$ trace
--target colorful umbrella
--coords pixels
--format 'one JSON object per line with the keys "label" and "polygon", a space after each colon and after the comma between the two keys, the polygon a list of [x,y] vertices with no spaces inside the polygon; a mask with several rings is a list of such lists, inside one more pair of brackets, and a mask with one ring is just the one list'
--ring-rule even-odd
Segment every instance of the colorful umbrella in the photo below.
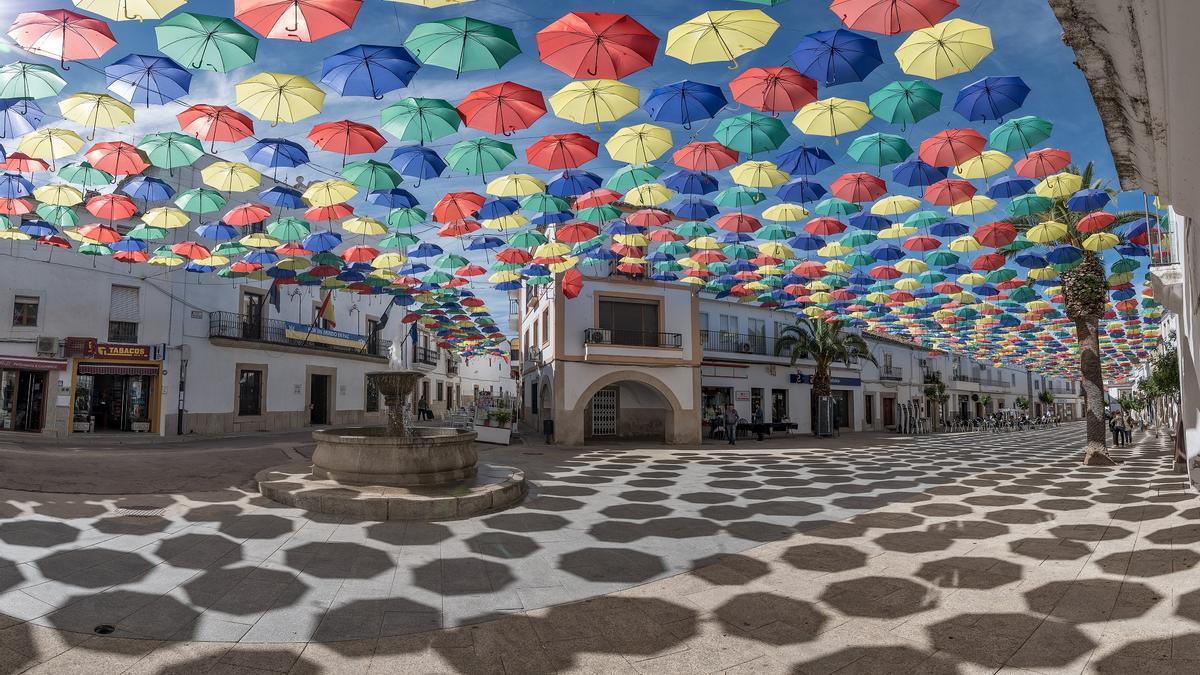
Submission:
{"label": "colorful umbrella", "polygon": [[746,10],[718,10],[705,12],[669,31],[665,50],[666,54],[690,64],[725,61],[730,61],[730,69],[737,69],[737,57],[764,46],[780,25],[760,9]]}
{"label": "colorful umbrella", "polygon": [[986,144],[986,140],[979,133],[972,129],[949,129],[938,132],[921,143],[918,153],[921,160],[932,166],[957,166],[981,154]]}
{"label": "colorful umbrella", "polygon": [[894,124],[913,124],[940,110],[942,94],[935,88],[921,81],[897,81],[889,84],[869,96],[869,108],[874,115]]}
{"label": "colorful umbrella", "polygon": [[59,59],[61,69],[69,70],[64,61],[86,60],[99,58],[117,44],[108,26],[102,21],[62,9],[52,9],[17,14],[7,34],[25,50],[38,55]]}
{"label": "colorful umbrella", "polygon": [[639,102],[639,93],[637,88],[615,80],[605,79],[596,79],[570,82],[549,98],[555,116],[582,124],[595,124],[599,130],[600,123],[615,120],[637,109]]}
{"label": "colorful umbrella", "polygon": [[880,133],[874,133],[857,137],[847,149],[847,154],[857,161],[880,167],[884,165],[902,162],[912,154],[913,150],[904,138],[896,135]]}
{"label": "colorful umbrella", "polygon": [[467,17],[459,17],[415,25],[403,44],[421,63],[440,67],[455,71],[457,77],[463,72],[488,69],[498,69],[521,52],[512,30],[506,27]]}
{"label": "colorful umbrella", "polygon": [[237,104],[258,119],[271,122],[273,127],[280,122],[291,123],[318,114],[322,109],[325,93],[304,76],[269,72],[262,72],[238,83],[235,87]]}
{"label": "colorful umbrella", "polygon": [[[109,174],[108,180],[111,180],[111,175],[129,175],[141,173],[150,166],[139,150],[131,144],[121,141],[96,143],[84,155],[89,163],[89,168],[93,167]],[[64,175],[63,177],[74,182],[78,182]]]}
{"label": "colorful umbrella", "polygon": [[1027,152],[1035,145],[1049,138],[1053,128],[1053,124],[1047,120],[1034,116],[1025,116],[1006,121],[1000,125],[989,134],[989,144],[999,150],[1007,152]]}
{"label": "colorful umbrella", "polygon": [[420,98],[405,98],[384,108],[381,114],[381,128],[402,140],[417,141],[421,143],[432,141],[456,133],[462,120],[458,111],[448,102],[442,99]]}
{"label": "colorful umbrella", "polygon": [[311,42],[352,27],[363,0],[234,0],[234,14],[236,18],[263,36],[269,38]]}
{"label": "colorful umbrella", "polygon": [[459,141],[446,152],[446,161],[450,168],[472,175],[484,175],[488,172],[492,172],[501,170],[515,159],[515,153],[511,144],[488,138]]}
{"label": "colorful umbrella", "polygon": [[968,85],[959,92],[953,109],[968,120],[977,121],[997,120],[1021,107],[1031,90],[1020,77],[1010,76],[989,76]]}
{"label": "colorful umbrella", "polygon": [[65,87],[66,82],[53,67],[45,65],[16,61],[0,67],[0,98],[9,99],[37,99],[55,96]]}
{"label": "colorful umbrella", "polygon": [[619,79],[652,65],[660,39],[630,16],[623,14],[588,12],[570,12],[537,32],[536,39],[540,60],[574,78]]}
{"label": "colorful umbrella", "polygon": [[327,57],[323,60],[321,82],[342,96],[369,96],[381,101],[385,93],[408,86],[420,65],[404,48],[364,44],[355,46]]}
{"label": "colorful umbrella", "polygon": [[882,64],[878,43],[873,39],[842,29],[815,32],[805,36],[790,54],[790,61],[803,74],[827,86],[861,81],[876,68]]}
{"label": "colorful umbrella", "polygon": [[112,129],[122,125],[131,124],[134,120],[133,108],[110,95],[82,92],[60,100],[58,106],[64,117],[85,126],[91,127],[90,139],[95,137],[97,128]]}
{"label": "colorful umbrella", "polygon": [[867,105],[860,101],[832,97],[827,99],[819,100],[804,106],[793,119],[793,124],[806,134],[835,137],[861,128],[873,117]]}
{"label": "colorful umbrella", "polygon": [[952,19],[927,28],[918,30],[908,37],[895,53],[903,71],[907,74],[935,79],[970,71],[993,50],[990,28],[960,19]]}
{"label": "colorful umbrella", "polygon": [[673,140],[669,130],[652,124],[641,124],[623,128],[614,133],[604,145],[614,160],[631,164],[645,164],[657,159],[673,147]]}
{"label": "colorful umbrella", "polygon": [[503,82],[471,91],[456,108],[467,126],[490,133],[500,133],[506,136],[530,126],[546,112],[545,102],[540,91],[512,82]]}
{"label": "colorful umbrella", "polygon": [[158,105],[179,99],[188,94],[191,81],[191,74],[169,58],[165,57],[130,54],[104,68],[108,89],[131,104]]}
{"label": "colorful umbrella", "polygon": [[777,118],[757,112],[749,112],[722,120],[714,132],[714,138],[723,145],[732,150],[753,154],[766,150],[775,150],[788,138],[788,133],[782,122]]}
{"label": "colorful umbrella", "polygon": [[158,49],[187,68],[211,70],[224,73],[253,62],[256,56],[258,40],[240,25],[229,18],[196,13],[182,12],[160,22],[155,28]]}
{"label": "colorful umbrella", "polygon": [[531,144],[526,150],[527,161],[532,165],[551,170],[577,168],[597,157],[599,146],[596,141],[585,135],[573,132],[564,134],[553,134],[545,136]]}
{"label": "colorful umbrella", "polygon": [[318,124],[312,128],[307,137],[315,146],[321,149],[342,154],[344,164],[347,156],[353,154],[370,154],[382,148],[386,142],[382,135],[371,126],[349,120]]}
{"label": "colorful umbrella", "polygon": [[198,104],[191,106],[176,116],[182,131],[203,140],[211,141],[214,148],[216,141],[236,142],[254,134],[253,120],[227,106],[217,105]]}
{"label": "colorful umbrella", "polygon": [[794,69],[786,66],[763,68],[750,68],[730,82],[729,86],[735,100],[763,112],[774,112],[795,111],[817,99],[817,83]]}
{"label": "colorful umbrella", "polygon": [[958,0],[833,0],[829,8],[848,26],[852,28],[890,35],[911,31],[931,26],[958,7]]}

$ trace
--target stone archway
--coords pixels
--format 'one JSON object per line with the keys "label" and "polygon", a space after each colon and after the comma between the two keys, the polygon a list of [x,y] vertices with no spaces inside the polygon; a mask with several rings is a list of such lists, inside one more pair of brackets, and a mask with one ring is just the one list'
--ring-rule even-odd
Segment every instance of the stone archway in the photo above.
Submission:
{"label": "stone archway", "polygon": [[[634,370],[622,370],[608,373],[592,382],[577,399],[570,414],[572,421],[558,436],[563,442],[572,443],[624,439],[671,443],[698,443],[701,435],[699,411],[694,402],[692,408],[685,408],[676,393],[660,379],[648,373]],[[609,428],[597,429],[597,406],[611,408],[615,418]]]}

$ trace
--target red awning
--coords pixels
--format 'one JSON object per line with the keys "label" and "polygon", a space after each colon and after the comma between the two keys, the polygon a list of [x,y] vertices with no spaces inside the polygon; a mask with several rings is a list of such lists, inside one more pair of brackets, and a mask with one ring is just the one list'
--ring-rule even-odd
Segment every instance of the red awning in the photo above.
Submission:
{"label": "red awning", "polygon": [[11,369],[33,370],[40,371],[62,370],[67,367],[67,362],[64,360],[17,357],[0,357],[0,368]]}
{"label": "red awning", "polygon": [[159,374],[159,368],[155,366],[118,365],[114,364],[92,364],[84,363],[79,365],[78,370],[78,374],[83,375],[127,375],[154,376]]}

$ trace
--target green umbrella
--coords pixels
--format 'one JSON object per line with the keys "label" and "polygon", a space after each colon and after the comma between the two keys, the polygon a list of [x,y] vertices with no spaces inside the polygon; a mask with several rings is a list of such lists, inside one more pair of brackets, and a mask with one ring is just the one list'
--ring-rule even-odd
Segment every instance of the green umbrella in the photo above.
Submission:
{"label": "green umbrella", "polygon": [[477,138],[456,143],[445,153],[445,160],[451,168],[472,175],[480,175],[501,170],[517,158],[511,144],[490,138]]}
{"label": "green umbrella", "polygon": [[1020,303],[1029,302],[1038,298],[1037,292],[1029,286],[1022,286],[1009,291],[1009,299],[1015,302]]}
{"label": "green umbrella", "polygon": [[288,216],[269,223],[266,227],[267,234],[278,239],[288,241],[296,241],[304,238],[310,233],[311,229],[307,222],[298,218]]}
{"label": "green umbrella", "polygon": [[733,186],[718,193],[713,200],[714,203],[720,206],[728,208],[744,208],[758,203],[766,199],[766,195],[762,191],[743,186]]}
{"label": "green umbrella", "polygon": [[682,242],[677,241],[675,242],[667,242],[662,244],[658,247],[657,251],[664,254],[675,256],[682,255],[686,255],[689,251],[686,245]]}
{"label": "green umbrella", "polygon": [[1027,249],[1036,246],[1036,244],[1028,239],[1022,234],[1018,234],[1015,240],[1000,249],[1001,252],[1008,253],[1014,252]]}
{"label": "green umbrella", "polygon": [[403,180],[399,173],[389,165],[369,158],[368,160],[358,161],[345,165],[340,172],[341,177],[351,182],[369,192],[380,190],[389,190],[395,188],[401,184]]}
{"label": "green umbrella", "polygon": [[956,264],[960,259],[958,255],[952,252],[946,251],[936,251],[931,253],[925,258],[925,262],[929,265],[939,267],[944,267]]}
{"label": "green umbrella", "polygon": [[345,261],[338,255],[329,251],[321,251],[311,256],[310,260],[313,266],[324,265],[328,265],[340,268],[345,267]]}
{"label": "green umbrella", "polygon": [[867,253],[858,251],[846,255],[843,259],[846,263],[852,266],[859,267],[867,266],[875,263],[876,261],[874,257]]}
{"label": "green umbrella", "polygon": [[911,124],[919,121],[938,111],[941,105],[942,93],[933,87],[922,81],[897,81],[889,84],[872,94],[867,101],[872,114],[891,123]]}
{"label": "green umbrella", "polygon": [[410,53],[423,64],[437,66],[455,71],[457,75],[467,71],[498,69],[521,52],[513,31],[506,27],[467,17],[459,17],[417,24],[403,43]]}
{"label": "green umbrella", "polygon": [[849,282],[845,277],[835,274],[828,274],[820,278],[822,282],[834,288],[844,288],[848,286]]}
{"label": "green umbrella", "polygon": [[722,251],[728,258],[736,260],[748,260],[757,256],[757,250],[745,244],[731,244],[723,248]]}
{"label": "green umbrella", "polygon": [[65,87],[66,82],[53,67],[45,65],[16,61],[0,67],[0,98],[14,98],[37,99],[55,96]]}
{"label": "green umbrella", "polygon": [[111,255],[114,251],[106,245],[98,243],[87,243],[81,245],[77,251],[79,254],[96,256],[102,256]]}
{"label": "green umbrella", "polygon": [[1128,258],[1122,258],[1117,260],[1111,265],[1111,273],[1126,273],[1134,271],[1140,267],[1140,263],[1134,259]]}
{"label": "green umbrella", "polygon": [[512,236],[509,240],[509,245],[515,247],[524,248],[528,248],[541,245],[548,241],[547,237],[543,234],[539,232],[530,230],[518,233]]}
{"label": "green umbrella", "polygon": [[240,255],[245,253],[250,249],[236,241],[227,241],[217,245],[211,252],[214,256],[218,255],[223,256],[231,256]]}
{"label": "green umbrella", "polygon": [[232,270],[228,265],[215,272],[216,276],[223,278],[242,278],[248,276],[250,272],[237,272]]}
{"label": "green umbrella", "polygon": [[218,211],[225,206],[227,200],[217,191],[205,188],[193,188],[177,195],[174,203],[181,209],[189,213],[202,214]]}
{"label": "green umbrella", "polygon": [[653,264],[653,269],[658,272],[676,272],[683,271],[684,267],[674,260],[665,260]]}
{"label": "green umbrella", "polygon": [[839,243],[844,246],[855,248],[865,246],[873,243],[879,238],[873,232],[863,231],[860,230],[852,232],[841,239]]}
{"label": "green umbrella", "polygon": [[172,131],[147,134],[136,147],[144,152],[152,165],[162,168],[172,169],[191,165],[197,160],[204,155],[203,145],[196,137]]}
{"label": "green umbrella", "polygon": [[403,248],[417,244],[420,240],[418,237],[410,233],[389,231],[389,234],[379,241],[380,247],[395,248]]}
{"label": "green umbrella", "polygon": [[497,272],[512,271],[521,269],[524,265],[519,263],[497,263],[492,266],[491,270]]}
{"label": "green umbrella", "polygon": [[137,239],[145,241],[160,241],[166,238],[168,233],[166,229],[152,226],[142,223],[137,226],[128,232],[127,236],[132,239]]}
{"label": "green umbrella", "polygon": [[102,185],[110,183],[115,179],[113,175],[94,167],[86,161],[64,164],[57,172],[59,176],[70,183],[82,185],[86,187],[93,185]]}
{"label": "green umbrella", "polygon": [[188,69],[206,69],[224,73],[253,62],[256,55],[258,39],[239,24],[229,18],[186,12],[182,12],[163,20],[155,27],[158,49]]}
{"label": "green umbrella", "polygon": [[894,289],[894,284],[885,280],[880,280],[870,285],[867,290],[871,293],[887,293]]}
{"label": "green umbrella", "polygon": [[814,206],[813,211],[816,215],[835,217],[849,215],[857,212],[861,210],[861,206],[845,200],[836,197],[832,197],[823,200]]}
{"label": "green umbrella", "polygon": [[1011,200],[1008,206],[1009,212],[1015,215],[1022,216],[1030,216],[1044,212],[1050,209],[1053,203],[1051,199],[1037,195],[1025,194],[1016,197]]}
{"label": "green umbrella", "polygon": [[904,220],[904,225],[912,227],[922,228],[930,226],[946,220],[945,216],[933,211],[925,210],[913,213]]}
{"label": "green umbrella", "polygon": [[532,286],[547,285],[551,284],[554,280],[552,276],[538,276],[530,277],[525,280],[526,285]]}
{"label": "green umbrella", "polygon": [[994,270],[985,275],[986,281],[991,284],[1002,283],[1014,279],[1017,275],[1017,271],[1010,268],[999,268],[1001,269]]}
{"label": "green umbrella", "polygon": [[989,134],[989,143],[992,147],[1005,152],[1027,151],[1032,147],[1050,136],[1053,126],[1050,121],[1032,115],[1011,119],[1001,124]]}
{"label": "green umbrella", "polygon": [[917,276],[917,279],[924,284],[929,285],[935,284],[946,280],[948,276],[940,272],[930,270],[922,273]]}
{"label": "green umbrella", "polygon": [[621,214],[620,209],[608,204],[598,206],[588,207],[579,210],[576,215],[578,219],[595,224],[599,224],[619,218]]}
{"label": "green umbrella", "polygon": [[702,221],[686,221],[673,228],[673,232],[684,237],[692,237],[707,236],[715,231],[712,226]]}
{"label": "green umbrella", "polygon": [[847,150],[848,155],[857,161],[879,167],[904,161],[913,153],[913,149],[903,137],[897,135],[881,133],[873,133],[857,137],[850,145]]}
{"label": "green umbrella", "polygon": [[465,265],[469,264],[469,260],[461,255],[453,254],[444,254],[434,259],[432,266],[443,269],[456,269]]}
{"label": "green umbrella", "polygon": [[640,185],[653,182],[662,174],[663,170],[659,167],[648,164],[643,165],[631,165],[622,167],[614,172],[606,183],[606,187],[622,192],[626,192]]}
{"label": "green umbrella", "polygon": [[390,227],[395,228],[409,228],[424,222],[429,215],[423,210],[415,207],[404,207],[390,210],[385,220]]}
{"label": "green umbrella", "polygon": [[415,141],[422,143],[435,140],[457,132],[462,120],[458,110],[447,101],[442,99],[411,97],[403,99],[384,108],[381,112],[381,128],[402,140]]}
{"label": "green umbrella", "polygon": [[714,133],[714,138],[723,145],[730,149],[751,154],[776,149],[788,138],[788,132],[781,119],[757,112],[751,112],[724,119],[718,126]]}
{"label": "green umbrella", "polygon": [[543,212],[557,212],[564,211],[569,209],[569,203],[562,198],[544,193],[538,193],[529,195],[520,200],[520,204],[521,208],[532,211]]}
{"label": "green umbrella", "polygon": [[782,241],[794,237],[795,233],[791,230],[780,225],[771,225],[762,229],[755,233],[757,238],[764,241]]}
{"label": "green umbrella", "polygon": [[56,225],[61,228],[68,227],[74,227],[79,223],[80,217],[74,208],[66,206],[47,204],[49,203],[39,203],[35,210],[38,215],[44,220]]}

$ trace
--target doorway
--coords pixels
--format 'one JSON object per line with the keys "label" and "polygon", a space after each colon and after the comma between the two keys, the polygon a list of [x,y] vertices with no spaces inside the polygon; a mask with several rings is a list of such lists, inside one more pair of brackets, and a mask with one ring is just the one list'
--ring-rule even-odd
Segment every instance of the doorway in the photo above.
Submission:
{"label": "doorway", "polygon": [[4,370],[0,388],[0,427],[9,430],[34,432],[41,431],[44,421],[43,416],[45,393],[46,373],[39,371],[17,370]]}
{"label": "doorway", "polygon": [[330,376],[322,374],[311,374],[309,387],[310,395],[310,418],[309,423],[313,425],[324,425],[329,424],[329,412]]}
{"label": "doorway", "polygon": [[[150,430],[149,404],[152,392],[152,377],[145,375],[99,374],[97,375],[79,375],[79,387],[91,390],[89,410],[96,431],[135,431],[144,432]],[[84,378],[91,379],[90,387]]]}
{"label": "doorway", "polygon": [[895,397],[884,396],[882,399],[882,411],[883,426],[886,428],[892,428],[896,426],[896,401]]}
{"label": "doorway", "polygon": [[593,396],[591,402],[591,436],[614,436],[617,432],[617,389],[610,387],[597,391]]}

